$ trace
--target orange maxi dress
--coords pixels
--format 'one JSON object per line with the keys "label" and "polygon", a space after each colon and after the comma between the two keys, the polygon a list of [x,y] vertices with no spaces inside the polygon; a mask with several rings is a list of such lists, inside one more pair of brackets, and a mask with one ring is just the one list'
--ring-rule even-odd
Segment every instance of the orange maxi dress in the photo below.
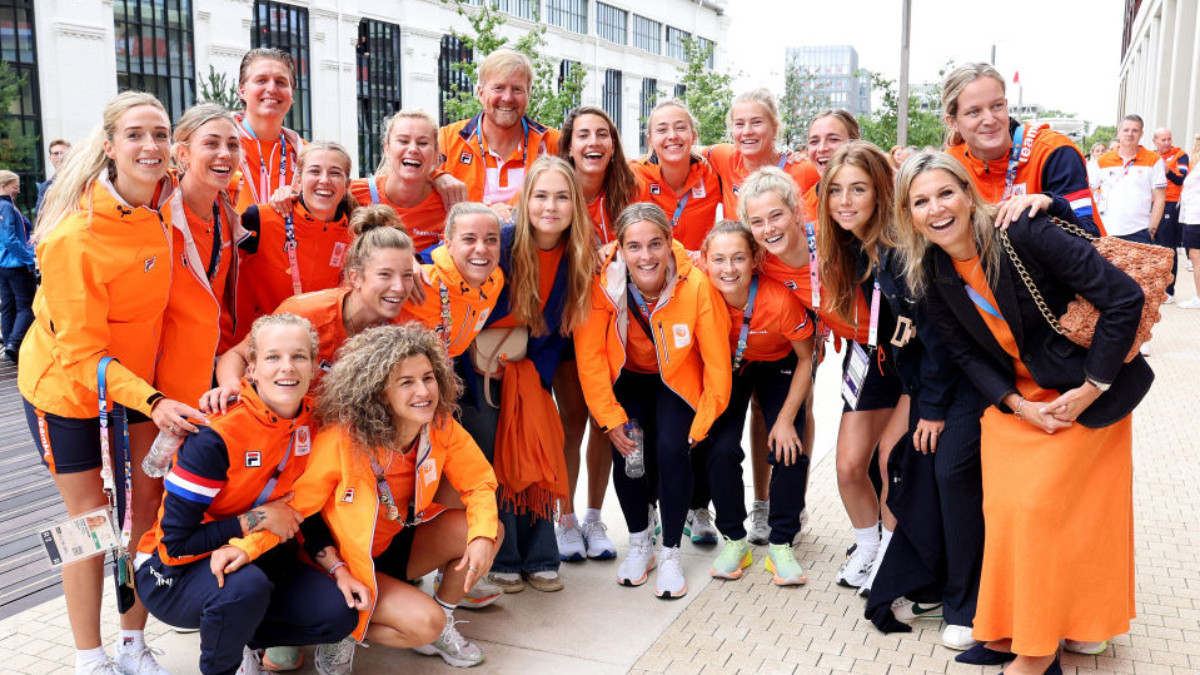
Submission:
{"label": "orange maxi dress", "polygon": [[[1135,613],[1132,496],[1132,416],[1103,429],[1091,429],[1077,424],[1051,435],[992,406],[982,416],[981,454],[985,527],[984,559],[973,636],[982,641],[1011,638],[1013,653],[1041,657],[1055,652],[1061,639],[1099,642],[1128,631]],[[1060,392],[1039,388],[1019,357],[1016,340],[1005,321],[979,308],[979,312],[1003,350],[1013,357],[1017,388],[1030,403],[1052,401]],[[978,259],[953,263],[960,276],[995,308],[997,304]]]}

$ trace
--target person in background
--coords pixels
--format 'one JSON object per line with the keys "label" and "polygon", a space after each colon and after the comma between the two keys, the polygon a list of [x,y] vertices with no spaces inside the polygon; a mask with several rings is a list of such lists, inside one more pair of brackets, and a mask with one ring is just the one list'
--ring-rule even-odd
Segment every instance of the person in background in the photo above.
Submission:
{"label": "person in background", "polygon": [[1174,301],[1175,287],[1175,279],[1178,269],[1178,255],[1176,250],[1182,244],[1182,234],[1179,223],[1179,201],[1183,184],[1189,172],[1189,156],[1183,149],[1173,146],[1171,129],[1160,128],[1154,131],[1153,140],[1157,154],[1162,158],[1166,178],[1165,199],[1163,214],[1153,238],[1154,243],[1172,250],[1172,282],[1167,288],[1168,304]]}
{"label": "person in background", "polygon": [[[1200,271],[1200,233],[1200,172],[1189,172],[1181,189],[1179,204],[1179,220],[1181,228],[1181,243],[1187,253],[1187,269],[1195,275],[1195,286],[1198,295],[1179,304],[1183,309],[1200,309]],[[1190,156],[1200,156],[1200,133],[1194,137]]]}
{"label": "person in background", "polygon": [[1099,168],[1097,163],[1100,156],[1104,154],[1107,150],[1106,144],[1100,142],[1096,142],[1092,146],[1088,155],[1086,164],[1089,186],[1094,192],[1097,187],[1098,171]]}
{"label": "person in background", "polygon": [[[560,504],[560,518],[557,527],[557,542],[561,559],[575,561],[585,558],[603,560],[616,558],[616,550],[600,514],[608,487],[612,461],[611,443],[587,411],[575,361],[577,357],[572,336],[554,378],[553,389],[564,429],[564,452],[567,464],[569,497]],[[636,179],[625,157],[618,129],[606,112],[594,106],[582,106],[570,112],[564,121],[558,154],[573,167],[598,244],[603,245],[616,240],[611,225],[635,197],[638,188]],[[574,502],[581,464],[580,452],[585,426],[588,430],[586,454],[587,478],[586,512],[581,522],[575,515]]]}
{"label": "person in background", "polygon": [[[1140,355],[1124,362],[1134,343],[1145,297],[1136,282],[1104,259],[1091,243],[1064,230],[1044,212],[1031,217],[1023,210],[1005,232],[996,228],[994,208],[979,195],[966,169],[947,153],[921,153],[905,162],[897,182],[897,229],[908,283],[914,294],[928,299],[929,313],[951,356],[990,404],[982,418],[981,458],[985,521],[985,547],[973,637],[987,643],[971,649],[997,657],[993,664],[1016,658],[1005,673],[1061,674],[1057,655],[1061,643],[1072,653],[1100,654],[1110,638],[1128,631],[1134,613],[1132,411],[1150,387],[1154,373]],[[1094,342],[1086,349],[1055,333],[1045,316],[1061,316],[1079,294],[1099,309]]]}
{"label": "person in background", "polygon": [[32,303],[36,287],[36,266],[34,250],[30,240],[32,225],[16,206],[15,199],[20,192],[20,177],[12,171],[0,170],[0,331],[3,337],[4,360],[14,363],[18,362],[20,345],[33,319]]}
{"label": "person in background", "polygon": [[289,52],[273,48],[255,48],[244,54],[239,69],[238,94],[245,108],[236,114],[242,146],[240,173],[234,175],[232,184],[238,212],[244,213],[251,205],[268,203],[276,190],[291,186],[298,171],[298,157],[305,143],[296,132],[283,126],[285,118],[292,108],[297,79],[295,63]]}
{"label": "person in background", "polygon": [[55,176],[62,166],[65,159],[71,148],[71,142],[61,138],[51,141],[48,147],[48,156],[52,167],[55,173],[51,175],[44,181],[37,183],[37,200],[35,208],[35,218],[41,207],[46,192],[53,183]]}

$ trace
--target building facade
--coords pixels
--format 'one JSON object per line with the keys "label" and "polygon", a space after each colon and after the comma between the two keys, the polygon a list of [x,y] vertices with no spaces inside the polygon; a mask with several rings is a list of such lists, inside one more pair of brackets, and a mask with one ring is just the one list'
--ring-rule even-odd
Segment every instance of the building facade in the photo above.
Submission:
{"label": "building facade", "polygon": [[[309,139],[332,140],[347,146],[356,161],[355,174],[364,176],[378,161],[379,121],[401,107],[421,107],[436,116],[456,74],[449,64],[472,57],[450,33],[470,33],[468,20],[439,0],[9,0],[0,0],[0,52],[27,80],[20,105],[19,122],[39,138],[37,165],[26,179],[41,176],[47,142],[55,138],[82,139],[98,122],[104,104],[120,91],[133,88],[155,92],[175,118],[197,99],[212,70],[236,84],[240,59],[251,47],[268,46],[287,49],[297,61],[298,87],[288,125]],[[685,36],[714,47],[713,67],[727,64],[725,41],[728,26],[724,0],[663,0],[651,4],[626,0],[491,0],[508,18],[500,33],[514,40],[531,29],[537,16],[547,25],[545,54],[583,66],[586,78],[580,103],[603,106],[618,122],[627,154],[640,154],[640,120],[648,114],[646,93],[673,92],[683,61]]]}
{"label": "building facade", "polygon": [[1200,132],[1200,24],[1196,0],[1126,0],[1118,108],[1120,116],[1132,113],[1142,116],[1145,121],[1145,135],[1142,144],[1149,146],[1154,128],[1167,127],[1173,131],[1176,145],[1190,148],[1192,137]]}
{"label": "building facade", "polygon": [[788,69],[798,68],[801,73],[807,76],[806,87],[821,96],[827,97],[830,107],[846,109],[857,117],[871,114],[871,84],[870,73],[859,69],[857,51],[850,45],[825,45],[818,46],[788,47],[786,57]]}

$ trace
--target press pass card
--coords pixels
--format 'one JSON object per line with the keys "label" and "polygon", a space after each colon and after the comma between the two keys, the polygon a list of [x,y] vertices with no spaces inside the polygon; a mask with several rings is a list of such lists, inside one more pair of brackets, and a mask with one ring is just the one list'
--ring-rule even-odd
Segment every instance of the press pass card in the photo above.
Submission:
{"label": "press pass card", "polygon": [[856,409],[857,405],[870,364],[870,360],[865,350],[856,342],[849,342],[851,348],[848,365],[843,375],[841,391],[843,398],[852,410]]}
{"label": "press pass card", "polygon": [[75,518],[70,519],[40,532],[41,539],[52,565],[56,567],[104,553],[116,546],[115,531],[112,524],[108,507],[103,507]]}

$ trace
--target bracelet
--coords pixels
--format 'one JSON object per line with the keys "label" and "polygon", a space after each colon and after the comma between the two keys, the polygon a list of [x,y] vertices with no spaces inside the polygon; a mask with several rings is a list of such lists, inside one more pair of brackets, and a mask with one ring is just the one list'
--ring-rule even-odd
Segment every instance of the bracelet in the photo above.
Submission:
{"label": "bracelet", "polygon": [[335,572],[339,569],[348,565],[345,561],[337,561],[327,572],[328,576],[335,578]]}
{"label": "bracelet", "polygon": [[1014,411],[1014,415],[1015,415],[1017,419],[1024,420],[1025,416],[1023,412],[1023,406],[1026,401],[1022,396],[1019,401]]}

